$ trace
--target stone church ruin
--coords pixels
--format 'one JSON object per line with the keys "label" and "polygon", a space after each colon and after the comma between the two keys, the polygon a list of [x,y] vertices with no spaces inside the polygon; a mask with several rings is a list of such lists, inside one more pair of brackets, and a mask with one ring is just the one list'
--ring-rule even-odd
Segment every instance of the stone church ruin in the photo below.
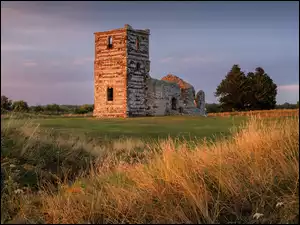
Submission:
{"label": "stone church ruin", "polygon": [[94,32],[95,38],[94,82],[94,110],[93,115],[96,117],[124,117],[147,116],[180,115],[205,115],[205,96],[203,91],[200,91],[196,94],[193,86],[185,81],[174,75],[170,74],[164,77],[160,80],[152,78],[149,74],[150,69],[149,50],[149,41],[150,29],[142,30],[134,29],[129,25],[126,24],[123,28],[102,32]]}

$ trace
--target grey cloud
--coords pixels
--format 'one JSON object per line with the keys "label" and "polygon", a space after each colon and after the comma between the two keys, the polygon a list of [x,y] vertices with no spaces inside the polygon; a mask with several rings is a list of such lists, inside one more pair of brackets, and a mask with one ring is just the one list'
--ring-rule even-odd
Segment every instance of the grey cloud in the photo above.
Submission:
{"label": "grey cloud", "polygon": [[12,86],[8,85],[7,86],[1,83],[1,93],[5,95],[14,100],[20,100],[22,99],[26,101],[31,105],[42,104],[50,104],[54,103],[59,104],[80,104],[93,103],[93,82],[89,82],[73,83],[72,82],[62,85],[58,85],[38,86],[40,85],[31,86],[23,85],[25,86],[17,85]]}
{"label": "grey cloud", "polygon": [[[144,23],[148,23],[150,17],[152,21],[160,21],[160,26],[177,19],[177,23],[168,24],[168,27],[177,27],[181,24],[186,27],[195,28],[195,25],[202,27],[208,23],[200,22],[209,20],[217,25],[220,19],[230,21],[232,26],[240,26],[240,28],[247,26],[249,21],[257,20],[261,22],[257,25],[263,25],[266,17],[270,18],[284,19],[288,16],[291,16],[290,11],[298,8],[296,3],[256,2],[248,2],[243,3],[239,2],[222,3],[212,2],[174,2],[170,3],[164,2],[93,2],[86,1],[80,2],[62,2],[4,2],[1,7],[9,7],[29,13],[33,13],[45,16],[54,16],[60,19],[65,19],[68,21],[75,21],[78,23],[87,23],[100,24],[102,19],[108,19],[112,21],[123,20],[132,20],[130,14],[134,13],[137,19]],[[191,20],[198,20],[200,23],[185,23]],[[238,24],[243,21],[243,26]],[[271,6],[275,10],[269,10]],[[252,14],[255,10],[255,16]],[[280,9],[280,13],[276,12]]]}
{"label": "grey cloud", "polygon": [[[231,68],[233,64],[237,63],[245,70],[253,70],[257,66],[262,66],[278,85],[299,83],[299,65],[298,60],[300,52],[291,50],[299,45],[297,39],[299,22],[288,16],[287,12],[299,17],[299,12],[288,11],[289,6],[278,7],[277,2],[272,5],[278,9],[268,10],[270,5],[257,3],[239,10],[237,14],[230,12],[242,4],[225,3],[225,8],[219,3],[176,2],[172,3],[160,2],[1,2],[1,81],[6,91],[15,91],[22,97],[21,92],[31,92],[27,96],[37,101],[38,96],[46,101],[75,101],[75,95],[81,101],[81,97],[77,95],[77,88],[87,100],[93,98],[92,87],[84,84],[93,82],[93,62],[84,58],[93,57],[94,49],[93,32],[120,27],[125,23],[132,23],[133,27],[151,28],[151,75],[160,78],[170,72],[178,75],[194,85],[196,89],[204,89],[208,100],[214,101],[213,93],[217,85]],[[256,20],[263,19],[258,23],[253,24],[258,26],[250,31],[246,22],[250,19]],[[24,68],[23,62],[31,59],[38,64],[34,67]],[[271,18],[274,18],[274,29],[262,29]],[[164,63],[159,63],[159,59],[164,57],[162,52],[168,53],[169,59],[165,58]],[[237,19],[224,25],[223,20]],[[244,11],[252,7],[252,11]],[[285,30],[292,28],[292,32]],[[62,92],[66,86],[66,93]],[[240,32],[237,36],[234,32]],[[18,85],[14,84],[18,80]]]}
{"label": "grey cloud", "polygon": [[[85,64],[74,66],[73,61],[76,59],[61,59],[60,64],[56,62],[54,65],[45,59],[43,60],[36,58],[30,60],[6,61],[1,68],[1,80],[3,83],[8,82],[17,81],[22,84],[22,83],[31,82],[32,86],[39,85],[54,85],[60,83],[76,82],[81,83],[79,82],[93,81],[93,62],[89,61]],[[35,64],[35,66],[27,67],[23,65],[27,62],[31,62],[31,65]]]}
{"label": "grey cloud", "polygon": [[12,52],[11,51],[15,52],[24,51],[40,51],[44,49],[42,47],[38,47],[33,45],[24,44],[16,43],[12,43],[6,42],[8,43],[4,43],[2,44],[1,42],[1,51],[8,51]]}

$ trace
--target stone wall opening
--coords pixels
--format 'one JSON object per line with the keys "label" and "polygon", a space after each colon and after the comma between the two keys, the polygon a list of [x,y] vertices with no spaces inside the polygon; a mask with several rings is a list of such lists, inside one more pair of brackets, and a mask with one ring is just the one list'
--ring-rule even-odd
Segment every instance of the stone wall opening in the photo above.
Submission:
{"label": "stone wall opening", "polygon": [[177,99],[173,97],[171,101],[171,106],[172,110],[176,110],[177,108]]}
{"label": "stone wall opening", "polygon": [[179,107],[179,113],[183,113],[183,107]]}
{"label": "stone wall opening", "polygon": [[108,39],[108,47],[107,45],[108,49],[112,49],[113,45],[113,41],[112,36],[109,36]]}
{"label": "stone wall opening", "polygon": [[136,41],[136,50],[139,50],[140,46],[139,36],[138,38],[137,36]]}
{"label": "stone wall opening", "polygon": [[113,88],[107,88],[107,101],[113,101]]}
{"label": "stone wall opening", "polygon": [[140,69],[140,65],[139,61],[136,65],[136,71],[139,71]]}

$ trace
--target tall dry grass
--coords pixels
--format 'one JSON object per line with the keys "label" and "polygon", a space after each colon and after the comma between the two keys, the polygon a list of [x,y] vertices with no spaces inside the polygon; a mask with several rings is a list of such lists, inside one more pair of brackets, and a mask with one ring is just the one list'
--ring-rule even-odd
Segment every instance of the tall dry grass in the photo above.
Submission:
{"label": "tall dry grass", "polygon": [[[207,144],[203,142],[191,151],[185,144],[177,147],[172,139],[162,141],[157,145],[153,145],[147,161],[131,163],[121,160],[117,162],[107,156],[107,164],[102,162],[93,166],[89,174],[84,176],[78,176],[73,184],[61,181],[57,191],[53,191],[45,184],[38,193],[28,193],[19,196],[19,213],[14,217],[24,222],[59,223],[225,223],[235,222],[246,223],[299,223],[299,118],[284,118],[277,120],[264,120],[252,117],[242,129],[234,133],[231,139],[225,139],[212,144]],[[114,143],[115,152],[132,150],[131,143],[125,140]],[[145,146],[137,140],[136,144],[139,148]],[[106,168],[111,159],[114,166]]]}

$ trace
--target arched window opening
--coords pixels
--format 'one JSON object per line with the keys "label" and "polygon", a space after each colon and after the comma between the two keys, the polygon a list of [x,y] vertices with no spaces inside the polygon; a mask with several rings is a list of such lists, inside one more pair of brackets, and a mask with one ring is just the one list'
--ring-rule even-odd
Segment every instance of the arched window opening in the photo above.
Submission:
{"label": "arched window opening", "polygon": [[112,36],[109,36],[108,39],[108,49],[111,49],[113,45],[113,41]]}
{"label": "arched window opening", "polygon": [[176,110],[177,108],[177,104],[176,106],[177,101],[176,98],[173,97],[171,101],[171,106],[172,110]]}

